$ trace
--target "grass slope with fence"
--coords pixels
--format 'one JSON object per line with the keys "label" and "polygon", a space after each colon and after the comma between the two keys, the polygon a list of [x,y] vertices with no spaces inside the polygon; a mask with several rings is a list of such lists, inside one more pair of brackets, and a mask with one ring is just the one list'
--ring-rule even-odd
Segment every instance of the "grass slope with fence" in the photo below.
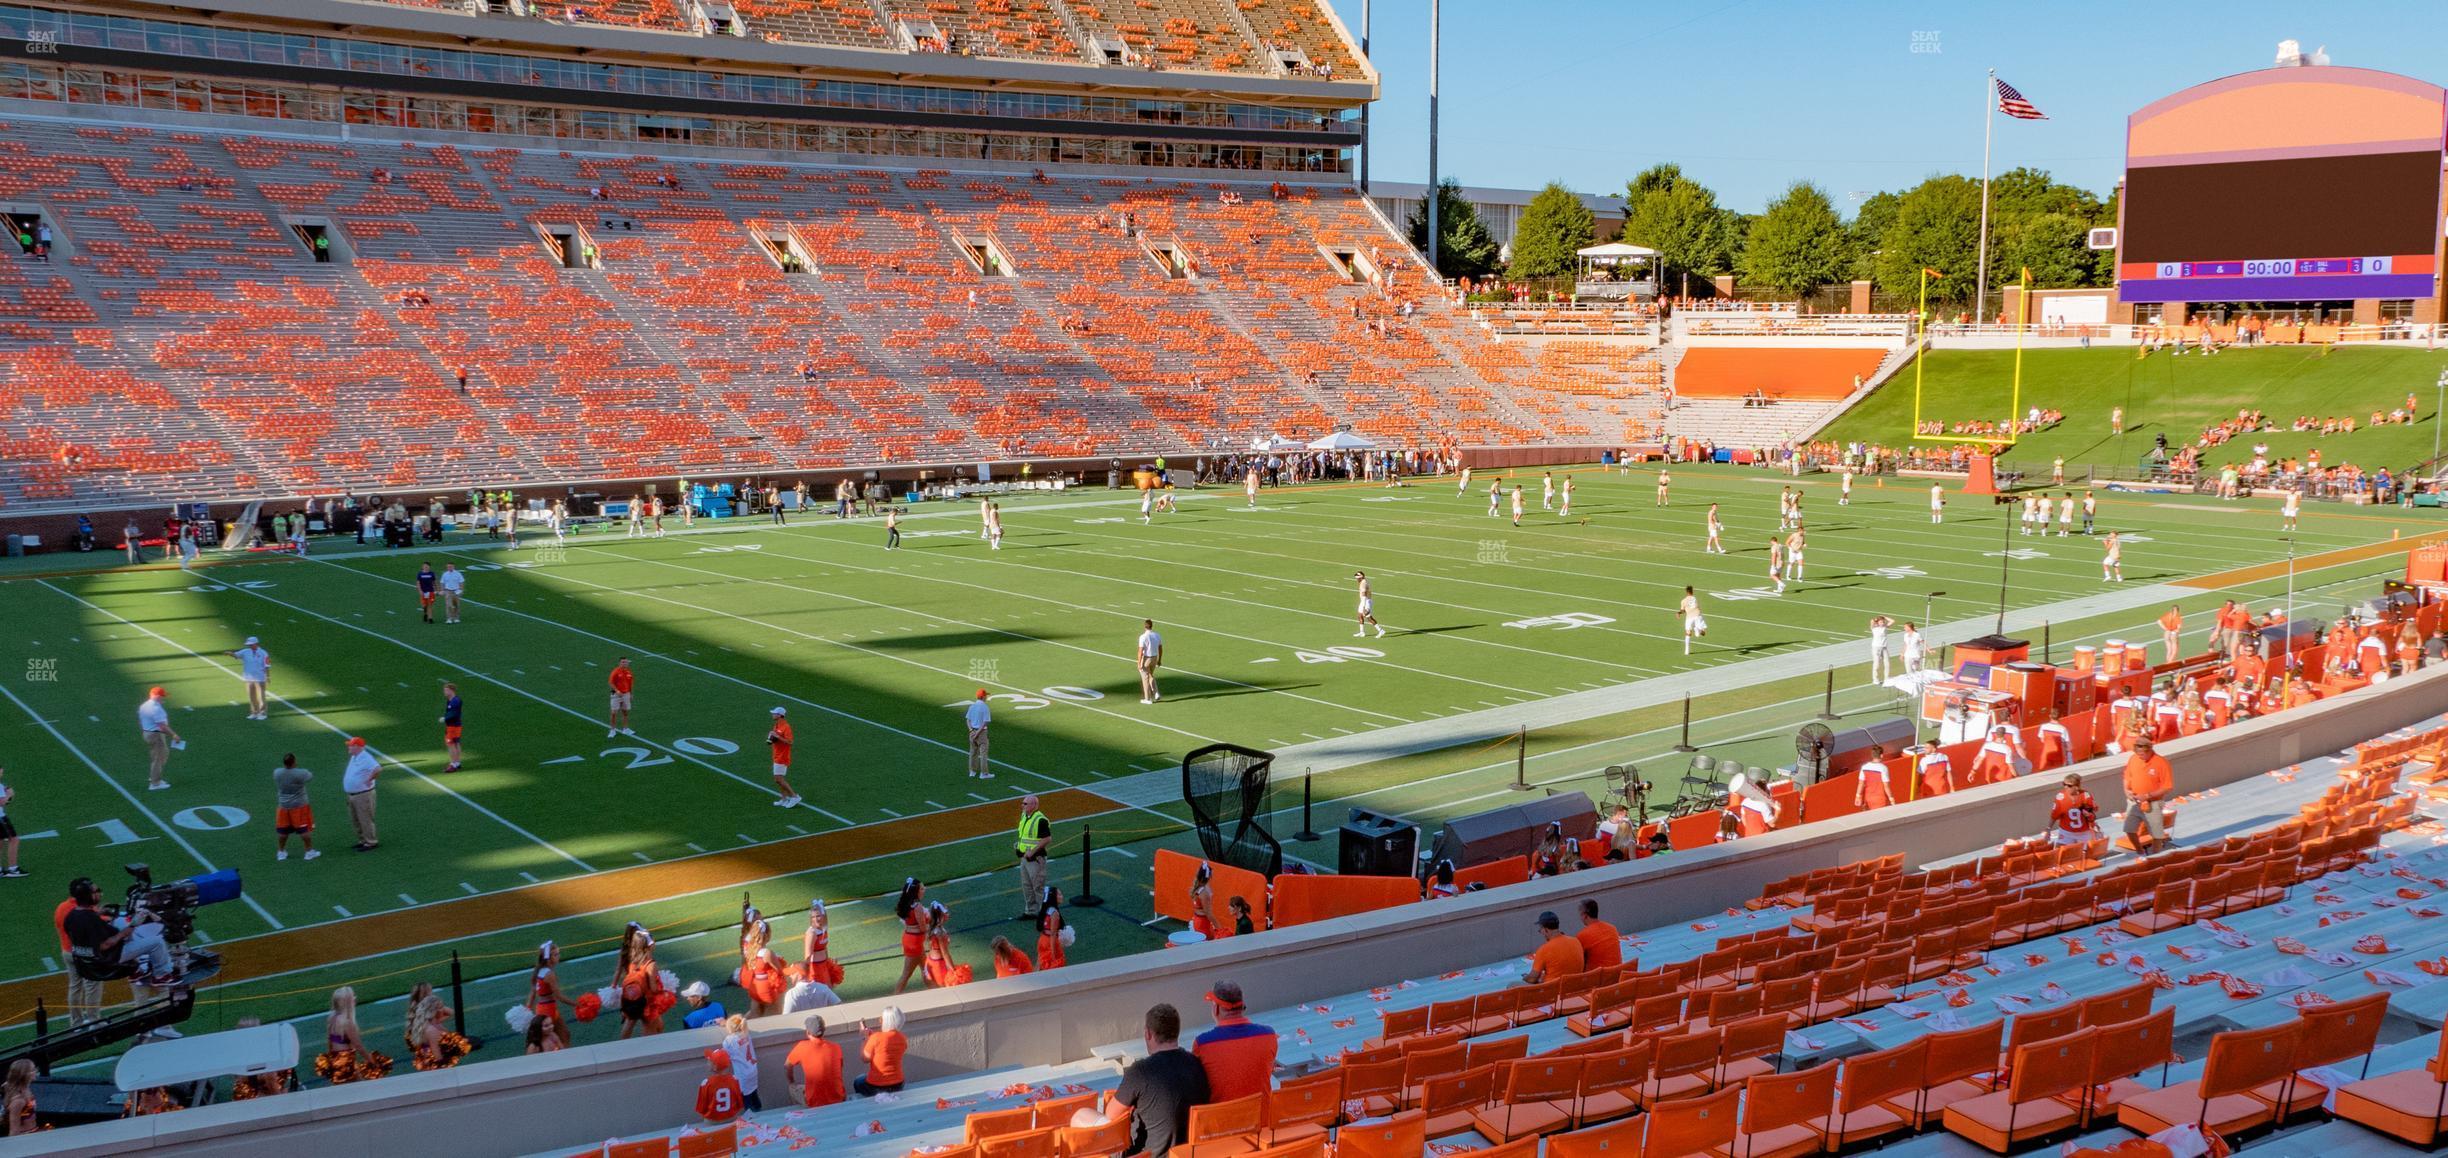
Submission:
{"label": "grass slope with fence", "polygon": [[[2106,347],[2023,350],[2021,405],[2063,411],[2061,425],[2023,437],[2006,459],[2027,470],[2063,456],[2071,468],[2133,469],[2152,451],[2155,435],[2165,433],[2172,449],[2191,444],[2206,426],[2234,416],[2239,408],[2259,409],[2281,428],[2267,436],[2234,440],[2206,452],[2209,465],[2249,458],[2252,443],[2267,440],[2274,457],[2302,456],[2317,446],[2325,463],[2397,470],[2432,458],[2437,428],[2438,384],[2448,353],[2395,347],[2302,347],[2227,348],[2210,355]],[[1924,421],[2003,420],[2013,397],[2015,351],[1940,349],[1928,351],[1920,368],[1920,413]],[[1818,437],[1837,442],[1861,441],[1899,447],[1912,439],[1916,370],[1909,365],[1829,425]],[[2301,416],[2354,418],[2360,428],[2351,435],[2298,434],[2288,428]],[[2367,426],[2371,413],[2399,410],[2410,392],[2419,402],[2414,423]],[[2111,415],[2118,406],[2126,411],[2122,438],[2112,433]]]}

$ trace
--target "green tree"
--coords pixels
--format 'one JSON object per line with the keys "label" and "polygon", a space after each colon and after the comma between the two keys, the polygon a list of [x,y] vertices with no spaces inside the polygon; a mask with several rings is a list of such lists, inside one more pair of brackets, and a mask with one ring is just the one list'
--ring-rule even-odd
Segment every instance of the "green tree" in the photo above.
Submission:
{"label": "green tree", "polygon": [[[1438,223],[1437,269],[1445,278],[1482,277],[1498,268],[1500,248],[1472,204],[1463,196],[1458,180],[1448,177],[1435,188]],[[1412,244],[1424,254],[1428,251],[1427,202],[1425,198],[1409,217],[1406,231]]]}
{"label": "green tree", "polygon": [[1875,280],[1874,260],[1888,228],[1892,226],[1901,203],[1901,195],[1890,191],[1880,191],[1863,200],[1847,228],[1849,272],[1852,279]]}
{"label": "green tree", "polygon": [[2090,285],[2098,267],[2086,244],[2089,223],[2074,216],[2054,212],[2027,215],[2006,222],[2002,229],[1993,221],[1997,247],[1992,262],[1999,287],[2018,283],[2021,269],[2030,269],[2034,288],[2057,288]]}
{"label": "green tree", "polygon": [[[1657,250],[1661,292],[1680,291],[1675,281],[1684,275],[1704,279],[1731,270],[1735,238],[1741,223],[1719,207],[1711,190],[1678,176],[1668,184],[1653,186],[1628,206],[1624,234],[1627,241]],[[1636,178],[1632,188],[1638,189],[1642,182]]]}
{"label": "green tree", "polygon": [[1909,298],[1917,294],[1921,270],[1928,267],[1946,275],[1943,281],[1933,279],[1930,285],[1932,300],[1968,304],[1974,293],[1981,188],[1976,180],[1952,174],[1931,177],[1900,197],[1894,219],[1880,239],[1879,254],[1873,265],[1875,282],[1883,293]]}
{"label": "green tree", "polygon": [[1627,183],[1626,208],[1637,204],[1649,194],[1682,183],[1686,180],[1677,164],[1666,162],[1650,166]]}
{"label": "green tree", "polygon": [[1579,197],[1558,183],[1548,183],[1525,208],[1516,226],[1507,277],[1525,279],[1572,276],[1578,267],[1577,251],[1592,244],[1596,234],[1595,217]]}
{"label": "green tree", "polygon": [[1824,191],[1806,182],[1796,182],[1751,223],[1743,241],[1738,267],[1744,283],[1767,287],[1786,295],[1796,295],[1837,280],[1845,271],[1845,229]]}

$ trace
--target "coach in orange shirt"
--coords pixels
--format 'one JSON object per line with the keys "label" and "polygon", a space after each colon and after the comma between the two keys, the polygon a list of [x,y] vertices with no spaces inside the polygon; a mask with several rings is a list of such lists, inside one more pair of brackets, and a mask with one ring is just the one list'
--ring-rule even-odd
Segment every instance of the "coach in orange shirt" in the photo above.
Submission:
{"label": "coach in orange shirt", "polygon": [[1598,902],[1593,899],[1583,899],[1579,904],[1582,925],[1575,937],[1582,949],[1583,969],[1616,968],[1622,966],[1622,946],[1620,934],[1616,927],[1600,918]]}
{"label": "coach in orange shirt", "polygon": [[[2156,754],[2153,740],[2146,735],[2137,739],[2123,771],[2123,783],[2127,799],[2123,832],[2139,852],[2151,852],[2168,843],[2160,804],[2172,791],[2172,769],[2167,759]],[[2146,825],[2153,843],[2145,849],[2138,834]]]}
{"label": "coach in orange shirt", "polygon": [[1523,977],[1526,984],[1539,984],[1575,974],[1583,970],[1584,955],[1579,941],[1560,932],[1560,922],[1554,911],[1543,911],[1535,922],[1540,932],[1541,942],[1531,955],[1531,970]]}

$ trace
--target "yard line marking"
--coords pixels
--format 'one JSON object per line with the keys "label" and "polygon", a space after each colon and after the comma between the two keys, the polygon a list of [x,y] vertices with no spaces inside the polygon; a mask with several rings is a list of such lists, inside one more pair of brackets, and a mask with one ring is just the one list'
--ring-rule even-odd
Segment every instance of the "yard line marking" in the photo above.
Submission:
{"label": "yard line marking", "polygon": [[45,972],[54,972],[58,971],[59,967],[56,961],[51,956],[43,956],[41,959]]}
{"label": "yard line marking", "polygon": [[341,917],[346,918],[353,917],[353,914],[345,907],[336,904],[332,907]]}
{"label": "yard line marking", "polygon": [[[796,833],[806,836],[806,830],[800,826],[793,824],[786,824],[786,826]],[[983,801],[989,799],[981,796],[978,798]]]}
{"label": "yard line marking", "polygon": [[[251,589],[232,587],[231,591],[241,591],[248,595],[354,630],[414,653],[446,669],[462,672],[471,677],[510,691],[525,698],[568,715],[584,720],[592,727],[600,721],[594,713],[579,710],[546,698],[517,685],[455,663],[406,641],[379,632],[349,624],[300,606],[280,600]],[[779,797],[778,790],[762,785],[684,750],[641,737],[631,737],[642,743],[675,756],[745,785],[762,794]],[[468,803],[498,820],[575,863],[590,872],[595,871],[577,858],[542,840],[471,800]],[[365,576],[369,573],[349,568],[341,569]],[[430,783],[436,783],[411,769],[410,771]],[[341,731],[325,721],[325,726],[337,732]],[[457,792],[450,792],[454,796],[459,796]],[[404,585],[407,581],[397,581]]]}
{"label": "yard line marking", "polygon": [[756,838],[744,833],[734,833],[742,842],[751,844],[758,843]]}
{"label": "yard line marking", "polygon": [[985,878],[992,875],[991,871],[983,871],[944,882],[945,885],[958,885]]}
{"label": "yard line marking", "polygon": [[1145,921],[1139,922],[1140,927],[1145,928],[1152,927],[1158,924],[1171,920],[1171,918],[1160,916],[1156,916]]}
{"label": "yard line marking", "polygon": [[[413,767],[369,746],[367,750],[381,761],[408,773],[424,783],[480,812],[521,836],[590,873],[595,871],[591,865],[532,833],[486,806],[461,794]],[[54,585],[49,580],[37,580],[38,584],[68,599],[129,626],[234,678],[239,674],[216,659],[176,643],[125,617]],[[275,693],[268,693],[269,699],[278,702],[336,735],[349,737],[351,732]],[[306,613],[382,639],[380,634],[311,612]],[[245,588],[233,586],[227,590],[242,591],[276,603],[281,602]],[[292,605],[282,604],[293,610],[306,611]]]}
{"label": "yard line marking", "polygon": [[477,887],[470,883],[461,881],[460,886],[467,895],[475,895],[479,893]]}
{"label": "yard line marking", "polygon": [[993,799],[977,792],[972,791],[967,794],[981,802],[993,803]]}
{"label": "yard line marking", "polygon": [[[166,823],[134,794],[109,775],[87,754],[72,742],[52,724],[43,720],[33,708],[4,685],[0,685],[0,692],[54,739],[181,848],[207,873],[218,871],[218,867],[191,844],[174,828]],[[241,899],[274,930],[284,929],[284,925],[250,895],[241,891]],[[48,581],[36,580],[48,587]]]}
{"label": "yard line marking", "polygon": [[641,851],[633,851],[633,857],[642,862],[651,863],[652,859],[649,855]]}
{"label": "yard line marking", "polygon": [[924,802],[931,808],[938,811],[944,810],[946,806],[931,800],[925,800]]}
{"label": "yard line marking", "polygon": [[1124,848],[1118,847],[1109,847],[1099,850],[1124,856],[1131,859],[1138,859],[1138,855]]}
{"label": "yard line marking", "polygon": [[[1029,592],[946,578],[920,577],[929,581],[984,591],[991,591],[1077,612],[1106,616],[1134,617],[1112,607],[1077,603]],[[1254,690],[1273,690],[1276,694],[1320,705],[1393,719],[1393,715],[1351,705],[1340,704],[1325,699],[1272,689],[1260,689],[1254,685],[1185,668],[1176,668],[1184,674]],[[1216,628],[1180,623],[1180,630],[1274,648],[1300,650],[1297,645]],[[1358,660],[1363,663],[1405,671],[1418,675],[1487,687],[1503,686],[1465,676],[1402,664],[1380,658]],[[1107,657],[1116,662],[1130,662],[1129,658],[1081,646],[1010,631],[988,628],[996,632],[1089,654]],[[1078,572],[1035,566],[1003,559],[989,559],[997,565],[1057,573],[1068,579],[1077,579]],[[895,569],[870,567],[844,563],[843,566],[868,573],[891,576],[905,574]],[[896,608],[906,613],[921,614],[941,622],[970,626],[982,626],[950,617]],[[873,606],[887,606],[828,591],[817,591],[812,593],[838,598],[850,599]],[[773,558],[805,558],[774,551]],[[1153,586],[1136,581],[1113,579],[1136,586]],[[854,547],[872,544],[848,543]],[[794,590],[809,590],[784,584]],[[1346,617],[1338,615],[1331,617],[1340,620]]]}
{"label": "yard line marking", "polygon": [[413,907],[419,903],[413,897],[405,893],[397,894],[402,902],[406,905]]}
{"label": "yard line marking", "polygon": [[[722,578],[735,582],[774,587],[799,594],[844,601],[897,614],[918,615],[944,623],[976,628],[1013,638],[1079,652],[1120,663],[1130,663],[1129,658],[1102,651],[999,628],[986,627],[978,623],[941,616],[816,588],[809,588],[779,581],[729,574],[662,560],[629,557],[597,549],[602,553],[618,558]],[[623,596],[648,599],[686,607],[692,612],[713,614],[762,627],[767,631],[818,640],[910,666],[952,677],[972,686],[979,682],[1022,692],[1030,690],[994,681],[972,681],[948,669],[936,667],[916,659],[843,642],[826,640],[821,636],[716,608],[684,603],[639,591],[620,591]],[[1216,738],[1092,704],[1075,702],[1073,706],[1083,710],[1173,733],[1205,744],[1217,742]],[[1185,674],[1237,687],[1256,689],[1255,685],[1177,668]],[[1056,784],[1064,783],[1056,778],[991,757],[992,762]],[[550,577],[609,591],[620,590],[582,579],[556,574]],[[939,740],[927,739],[929,743],[947,750],[965,753],[967,748]],[[857,568],[872,573],[907,577],[904,572],[871,568]],[[1311,700],[1328,706],[1345,708],[1325,701]],[[824,710],[847,716],[837,710],[816,705]],[[863,721],[882,727],[890,727],[873,721]],[[776,553],[777,557],[798,558]]]}
{"label": "yard line marking", "polygon": [[522,870],[517,874],[530,883],[540,883],[538,878],[530,872]]}
{"label": "yard line marking", "polygon": [[902,814],[892,809],[879,806],[877,810],[884,813],[888,816],[898,819],[904,818]]}
{"label": "yard line marking", "polygon": [[693,852],[703,853],[707,850],[700,845],[694,842],[687,842],[686,847],[690,848]]}
{"label": "yard line marking", "polygon": [[[513,611],[507,613],[616,646],[629,654],[657,659],[792,703],[802,705],[853,723],[869,726],[951,752],[965,753],[967,748],[905,730],[892,725],[704,667],[575,626],[546,618]],[[527,574],[582,584],[592,589],[615,592],[632,597],[641,597],[701,612],[706,611],[776,631],[813,639],[823,638],[715,609],[706,608],[640,592],[628,591],[569,576],[530,570]],[[318,561],[362,577],[404,586],[407,582],[325,560]],[[994,764],[1059,785],[1060,780],[996,757]],[[854,823],[819,807],[808,805],[815,811],[848,825]],[[615,552],[600,552],[622,560],[630,558]],[[683,654],[695,656],[700,652],[683,648]],[[1208,737],[1192,736],[1204,742],[1212,742]],[[464,552],[454,552],[462,557],[476,558]],[[778,795],[775,790],[765,789],[769,794]],[[596,717],[586,715],[592,724]]]}

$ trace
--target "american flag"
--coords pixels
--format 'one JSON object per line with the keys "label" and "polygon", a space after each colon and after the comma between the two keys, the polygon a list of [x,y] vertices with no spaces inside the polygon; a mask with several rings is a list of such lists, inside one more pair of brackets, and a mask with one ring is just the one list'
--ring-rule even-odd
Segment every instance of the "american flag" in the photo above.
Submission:
{"label": "american flag", "polygon": [[1993,77],[1999,110],[2011,117],[2030,120],[2047,119],[2046,115],[2009,84],[2002,80]]}

